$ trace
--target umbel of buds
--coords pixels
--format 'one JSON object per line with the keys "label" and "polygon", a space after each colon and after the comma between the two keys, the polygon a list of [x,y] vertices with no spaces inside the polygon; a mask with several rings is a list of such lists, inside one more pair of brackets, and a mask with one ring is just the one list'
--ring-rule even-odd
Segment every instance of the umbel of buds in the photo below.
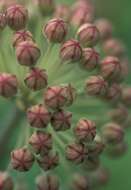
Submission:
{"label": "umbel of buds", "polygon": [[6,13],[7,23],[13,30],[20,30],[24,28],[25,28],[28,18],[28,12],[26,8],[21,5],[16,4],[14,5],[13,5],[8,8]]}
{"label": "umbel of buds", "polygon": [[18,84],[16,76],[8,73],[1,73],[0,76],[0,95],[7,98],[14,96],[17,92],[17,88]]}
{"label": "umbel of buds", "polygon": [[46,107],[41,104],[33,106],[27,110],[27,117],[29,122],[32,127],[39,128],[43,128],[47,127],[48,123],[49,125],[51,115],[50,114],[50,113],[47,109]]}
{"label": "umbel of buds", "polygon": [[65,39],[67,32],[67,23],[65,23],[65,21],[59,18],[55,18],[57,19],[53,19],[49,21],[48,22],[46,25],[45,27],[44,25],[43,32],[47,38],[50,42],[59,43],[60,43]]}
{"label": "umbel of buds", "polygon": [[40,50],[36,44],[34,42],[30,41],[24,41],[20,43],[19,43],[16,48],[16,56],[20,64],[25,66],[32,67],[36,64],[38,59],[40,56]]}
{"label": "umbel of buds", "polygon": [[31,70],[27,75],[24,81],[28,88],[35,91],[40,90],[46,87],[47,85],[47,81],[48,77],[46,71],[43,69],[36,68],[32,68]]}
{"label": "umbel of buds", "polygon": [[14,188],[14,184],[12,179],[7,172],[0,172],[0,189],[3,190],[13,190]]}
{"label": "umbel of buds", "polygon": [[30,31],[24,30],[19,30],[21,31],[16,31],[14,34],[13,38],[12,42],[13,40],[12,44],[13,42],[13,47],[15,47],[20,43],[24,41],[33,41],[33,36]]}
{"label": "umbel of buds", "polygon": [[85,69],[89,71],[91,71],[97,67],[99,62],[99,53],[97,53],[95,49],[91,48],[84,48],[83,50],[83,54],[82,59],[80,63],[83,67]]}
{"label": "umbel of buds", "polygon": [[97,28],[94,24],[88,23],[84,24],[78,29],[77,35],[80,42],[84,47],[88,47],[92,46],[91,47],[96,45],[99,40],[99,32]]}
{"label": "umbel of buds", "polygon": [[96,96],[104,96],[106,94],[108,86],[107,82],[102,78],[104,77],[98,76],[92,76],[88,78],[86,82],[86,86],[85,89],[86,87],[86,92],[87,94],[93,96],[91,95]]}
{"label": "umbel of buds", "polygon": [[11,162],[13,169],[17,170],[21,172],[27,171],[30,170],[30,169],[32,166],[34,162],[34,157],[32,153],[26,148],[20,148],[22,149],[17,149],[11,152]]}
{"label": "umbel of buds", "polygon": [[72,113],[70,112],[65,112],[64,110],[60,110],[54,113],[53,114],[51,119],[51,123],[53,127],[56,131],[64,131],[70,128],[71,127]]}
{"label": "umbel of buds", "polygon": [[60,58],[61,56],[62,61],[74,62],[79,61],[82,57],[82,49],[78,41],[76,40],[72,40],[74,39],[70,40],[69,40],[64,43],[63,44],[61,47],[60,54]]}
{"label": "umbel of buds", "polygon": [[33,133],[29,140],[29,144],[34,148],[32,149],[36,152],[34,153],[40,154],[46,153],[44,154],[46,154],[51,150],[53,142],[52,143],[52,138],[51,134],[44,132],[40,131],[36,131],[38,132]]}
{"label": "umbel of buds", "polygon": [[75,128],[75,134],[77,138],[80,142],[88,142],[93,141],[94,137],[95,139],[96,133],[96,126],[94,122],[90,120],[86,119],[80,119]]}
{"label": "umbel of buds", "polygon": [[51,175],[47,175],[45,176],[38,176],[36,180],[37,189],[40,190],[59,190],[59,181],[57,176]]}

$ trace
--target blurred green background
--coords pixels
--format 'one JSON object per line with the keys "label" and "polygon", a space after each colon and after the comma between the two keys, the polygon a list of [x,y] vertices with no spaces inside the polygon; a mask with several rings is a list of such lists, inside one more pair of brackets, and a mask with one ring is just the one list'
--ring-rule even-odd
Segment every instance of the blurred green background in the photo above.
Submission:
{"label": "blurred green background", "polygon": [[[116,36],[123,40],[127,47],[127,53],[131,60],[131,7],[131,0],[94,0],[95,6],[96,4],[97,15],[100,17],[104,17],[109,18],[112,22],[115,28],[115,36]],[[127,132],[127,136],[126,136],[129,146],[128,152],[127,152],[126,156],[122,157],[121,159],[111,160],[110,161],[106,158],[103,158],[104,164],[106,167],[110,168],[111,174],[111,178],[107,186],[106,186],[101,189],[106,190],[131,190],[131,138],[131,132],[130,128]],[[1,132],[4,125],[5,127],[5,122],[8,122],[11,118],[11,114],[10,110],[12,110],[12,103],[7,102],[0,98],[0,124]],[[65,3],[70,3],[74,1],[72,0],[57,0],[58,2]],[[4,160],[0,160],[0,165],[2,165]],[[129,74],[129,81],[131,81],[130,76]]]}

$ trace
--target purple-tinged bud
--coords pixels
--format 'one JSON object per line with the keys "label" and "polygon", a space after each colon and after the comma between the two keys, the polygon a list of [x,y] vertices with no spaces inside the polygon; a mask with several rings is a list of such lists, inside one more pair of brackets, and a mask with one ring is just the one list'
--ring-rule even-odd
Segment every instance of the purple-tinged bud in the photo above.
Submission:
{"label": "purple-tinged bud", "polygon": [[39,128],[46,128],[50,121],[51,115],[47,109],[46,107],[45,107],[41,104],[33,106],[27,110],[27,117],[29,122],[32,127]]}
{"label": "purple-tinged bud", "polygon": [[54,16],[54,18],[60,18],[66,20],[64,21],[68,21],[70,17],[70,10],[68,5],[64,4],[59,4],[61,5],[57,5],[55,9]]}
{"label": "purple-tinged bud", "polygon": [[30,72],[31,73],[28,73],[25,79],[24,80],[24,81],[28,88],[34,91],[40,90],[45,88],[47,86],[47,82],[48,78],[46,71],[43,69],[36,68],[32,68]]}
{"label": "purple-tinged bud", "polygon": [[66,105],[67,98],[67,94],[65,88],[61,86],[51,86],[53,87],[48,87],[44,95],[44,99],[45,103],[47,106],[48,107],[52,109],[58,109]]}
{"label": "purple-tinged bud", "polygon": [[0,190],[13,190],[14,188],[14,184],[12,179],[7,172],[0,172]]}
{"label": "purple-tinged bud", "polygon": [[74,102],[77,96],[77,92],[75,88],[70,84],[68,84],[68,85],[64,87],[66,91],[67,97],[66,105],[69,106],[71,106]]}
{"label": "purple-tinged bud", "polygon": [[100,161],[99,156],[93,156],[95,155],[91,156],[89,155],[85,160],[83,166],[85,168],[90,171],[94,171],[94,170],[98,169],[98,168],[100,165]]}
{"label": "purple-tinged bud", "polygon": [[36,44],[34,42],[30,41],[26,41],[19,43],[16,48],[16,55],[18,60],[20,64],[26,66],[31,67],[35,65],[40,56],[40,50]]}
{"label": "purple-tinged bud", "polygon": [[7,98],[14,96],[17,92],[18,82],[16,76],[8,73],[0,73],[0,95]]}
{"label": "purple-tinged bud", "polygon": [[59,43],[63,42],[64,38],[65,39],[68,29],[67,23],[63,20],[59,18],[55,18],[57,19],[52,19],[48,21],[48,23],[44,26],[43,30],[43,34],[45,34],[45,35],[50,42]]}
{"label": "purple-tinged bud", "polygon": [[4,13],[0,13],[0,30],[3,30],[5,27],[7,23],[6,16]]}
{"label": "purple-tinged bud", "polygon": [[103,49],[106,54],[111,56],[115,56],[122,57],[123,56],[125,52],[125,48],[123,44],[120,40],[111,38],[111,39],[106,40],[103,44]]}
{"label": "purple-tinged bud", "polygon": [[73,180],[71,186],[72,188],[70,189],[75,190],[89,190],[90,188],[90,182],[89,182],[87,177],[77,174],[76,173],[73,177]]}
{"label": "purple-tinged bud", "polygon": [[65,110],[60,110],[54,113],[53,114],[51,119],[51,123],[53,127],[56,131],[64,131],[70,128],[71,126],[72,117],[72,113],[71,112],[63,111]]}
{"label": "purple-tinged bud", "polygon": [[45,153],[45,154],[49,153],[49,152],[52,148],[52,143],[53,145],[52,138],[51,134],[40,131],[36,131],[38,132],[33,133],[29,140],[29,144],[33,147],[33,151],[34,150],[36,154],[41,154]]}
{"label": "purple-tinged bud", "polygon": [[19,30],[21,31],[16,31],[16,33],[14,33],[13,40],[12,41],[13,47],[15,47],[20,43],[26,41],[33,41],[33,36],[30,31],[24,30]]}
{"label": "purple-tinged bud", "polygon": [[89,142],[93,141],[96,135],[96,125],[93,121],[86,119],[80,119],[76,126],[74,131],[77,138],[80,142]]}
{"label": "purple-tinged bud", "polygon": [[87,24],[84,24],[81,26],[80,27],[78,30],[77,35],[80,42],[84,47],[91,47],[96,45],[99,40],[100,35],[98,30],[96,26],[95,25],[90,23],[85,23]]}
{"label": "purple-tinged bud", "polygon": [[43,16],[44,14],[44,16],[47,15],[51,14],[54,10],[55,7],[54,0],[34,0],[36,4],[40,10]]}
{"label": "purple-tinged bud", "polygon": [[108,87],[108,85],[106,81],[99,75],[100,76],[92,76],[87,79],[86,84],[86,93],[91,96],[104,96],[106,94]]}
{"label": "purple-tinged bud", "polygon": [[100,19],[99,19],[95,22],[96,26],[98,29],[99,30],[101,39],[104,40],[110,38],[112,36],[113,28],[111,22],[106,19],[102,18]]}
{"label": "purple-tinged bud", "polygon": [[111,85],[108,89],[106,96],[104,97],[105,99],[106,100],[110,102],[117,102],[121,99],[122,93],[121,87],[117,84],[116,85],[115,83]]}
{"label": "purple-tinged bud", "polygon": [[80,63],[83,67],[85,69],[89,71],[91,71],[97,67],[99,62],[99,55],[98,51],[97,53],[95,49],[91,48],[84,48],[83,51],[83,55],[82,59]]}
{"label": "purple-tinged bud", "polygon": [[31,168],[34,162],[34,157],[32,153],[26,148],[20,148],[22,149],[17,149],[11,152],[11,162],[13,169],[23,172],[25,171],[29,171]]}
{"label": "purple-tinged bud", "polygon": [[50,154],[46,154],[41,157],[37,160],[39,165],[42,169],[46,171],[51,170],[57,167],[59,163],[59,156],[57,152],[55,154],[49,153]]}
{"label": "purple-tinged bud", "polygon": [[66,149],[66,158],[70,161],[75,162],[73,163],[79,164],[83,162],[85,158],[86,155],[87,157],[88,151],[89,150],[86,150],[84,145],[82,144],[74,143],[69,145],[68,145]]}
{"label": "purple-tinged bud", "polygon": [[131,106],[131,88],[129,87],[125,87],[127,88],[122,89],[122,100],[125,105],[130,106]]}
{"label": "purple-tinged bud", "polygon": [[124,132],[122,127],[119,125],[115,123],[109,123],[107,124],[103,127],[101,133],[102,131],[102,136],[103,138],[107,144],[115,144],[119,143],[123,140],[124,136]]}
{"label": "purple-tinged bud", "polygon": [[6,13],[7,23],[9,26],[10,27],[14,30],[20,30],[24,28],[25,28],[28,18],[28,13],[27,9],[23,6],[18,4],[15,4],[11,6],[7,9]]}
{"label": "purple-tinged bud", "polygon": [[60,54],[60,58],[61,56],[62,61],[74,62],[79,61],[82,57],[82,49],[79,42],[77,40],[71,39],[73,40],[69,40],[64,43],[61,47]]}
{"label": "purple-tinged bud", "polygon": [[36,182],[37,188],[39,190],[59,190],[59,181],[57,176],[51,175],[48,175],[44,176],[39,176],[36,178]]}
{"label": "purple-tinged bud", "polygon": [[108,80],[115,80],[115,79],[117,80],[120,75],[121,71],[121,67],[119,59],[116,57],[110,56],[108,56],[102,60],[101,65],[101,73],[104,78]]}

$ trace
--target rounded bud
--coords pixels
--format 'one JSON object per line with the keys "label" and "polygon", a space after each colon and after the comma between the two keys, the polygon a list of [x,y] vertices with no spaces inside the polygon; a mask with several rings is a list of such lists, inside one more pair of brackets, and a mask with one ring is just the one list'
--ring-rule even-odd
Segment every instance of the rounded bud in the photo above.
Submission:
{"label": "rounded bud", "polygon": [[28,88],[34,91],[40,90],[46,87],[47,86],[47,82],[48,78],[46,71],[43,69],[36,68],[32,68],[30,72],[30,74],[29,72],[24,80],[25,83]]}
{"label": "rounded bud", "polygon": [[25,41],[33,41],[33,36],[30,31],[24,30],[19,30],[21,31],[16,31],[16,32],[13,37],[12,44],[13,42],[13,47],[17,47],[18,44]]}
{"label": "rounded bud", "polygon": [[121,126],[115,123],[109,123],[105,125],[102,129],[102,135],[104,139],[107,144],[115,144],[119,143],[123,140],[124,134],[124,132]]}
{"label": "rounded bud", "polygon": [[53,109],[58,109],[66,105],[67,98],[67,94],[65,88],[61,86],[51,86],[53,87],[48,87],[44,95],[45,104],[50,108]]}
{"label": "rounded bud", "polygon": [[43,154],[43,153],[47,154],[52,148],[52,144],[53,144],[52,140],[52,136],[51,134],[40,131],[36,131],[38,132],[34,132],[30,138],[29,140],[29,144],[33,147],[33,151],[34,150],[36,154]]}
{"label": "rounded bud", "polygon": [[85,161],[83,165],[84,169],[86,168],[86,170],[93,171],[95,171],[97,168],[98,170],[98,168],[100,165],[100,161],[99,156],[96,156],[92,155],[94,156],[89,155],[85,160]]}
{"label": "rounded bud", "polygon": [[83,67],[85,69],[88,71],[91,71],[97,67],[99,62],[99,55],[98,51],[97,53],[95,49],[91,48],[84,48],[83,51],[83,55],[82,59],[80,63]]}
{"label": "rounded bud", "polygon": [[93,141],[94,137],[95,139],[96,133],[96,125],[93,121],[86,119],[80,119],[75,128],[75,134],[77,138],[80,142],[89,142]]}
{"label": "rounded bud", "polygon": [[39,176],[36,178],[36,182],[37,188],[39,190],[59,190],[59,181],[57,176],[51,175],[48,175],[44,176]]}
{"label": "rounded bud", "polygon": [[68,21],[70,16],[70,10],[68,5],[64,4],[59,4],[61,5],[57,5],[55,9],[54,16],[56,18],[61,18],[65,20],[66,21]]}
{"label": "rounded bud", "polygon": [[65,21],[59,18],[55,18],[57,19],[52,19],[48,21],[48,23],[44,26],[43,31],[43,32],[47,38],[50,42],[59,43],[60,43],[65,39],[67,32],[68,29],[67,24]]}
{"label": "rounded bud", "polygon": [[107,169],[103,167],[99,167],[94,173],[92,177],[93,183],[95,186],[95,187],[106,185],[109,179],[109,173],[108,169]]}
{"label": "rounded bud", "polygon": [[83,162],[85,158],[86,154],[87,156],[88,151],[86,150],[84,145],[82,144],[75,143],[68,145],[66,149],[66,158],[70,161],[75,162],[73,163],[79,164]]}
{"label": "rounded bud", "polygon": [[3,190],[13,190],[14,188],[14,184],[12,179],[7,172],[0,172],[0,189]]}
{"label": "rounded bud", "polygon": [[85,23],[87,24],[84,24],[81,26],[80,27],[78,30],[77,35],[80,42],[84,47],[88,47],[92,46],[91,47],[96,45],[99,40],[99,32],[97,28],[94,24],[89,23]]}
{"label": "rounded bud", "polygon": [[131,88],[129,87],[127,87],[123,89],[122,92],[122,100],[125,105],[130,106],[131,106]]}
{"label": "rounded bud", "polygon": [[44,14],[44,16],[47,15],[51,14],[54,10],[55,5],[54,4],[54,0],[35,0],[36,4],[37,5],[39,9],[43,16]]}
{"label": "rounded bud", "polygon": [[54,113],[53,114],[51,119],[51,123],[53,127],[56,131],[64,131],[70,128],[71,126],[72,117],[72,113],[70,112],[65,112],[64,110],[60,110]]}
{"label": "rounded bud", "polygon": [[30,151],[26,148],[20,148],[22,149],[17,149],[11,152],[11,162],[13,169],[23,172],[25,171],[29,171],[31,168],[34,162],[34,157]]}
{"label": "rounded bud", "polygon": [[90,184],[87,178],[87,177],[77,174],[76,173],[73,177],[73,180],[71,185],[72,189],[73,190],[89,190],[90,188]]}
{"label": "rounded bud", "polygon": [[7,23],[6,16],[4,13],[0,13],[0,30],[3,30],[5,27]]}
{"label": "rounded bud", "polygon": [[63,61],[74,62],[79,61],[82,57],[82,49],[78,41],[76,40],[72,40],[74,39],[70,40],[69,40],[64,43],[61,47],[60,52],[60,56],[62,60]]}
{"label": "rounded bud", "polygon": [[99,30],[101,39],[104,40],[110,38],[112,34],[113,30],[111,22],[109,20],[102,18],[100,19],[99,19],[95,22],[96,26],[98,29]]}
{"label": "rounded bud", "polygon": [[107,82],[102,78],[104,77],[98,76],[92,76],[88,78],[86,82],[86,93],[91,96],[104,96],[106,94],[108,86]]}
{"label": "rounded bud", "polygon": [[46,107],[45,107],[41,104],[33,106],[27,110],[27,115],[28,121],[32,127],[39,128],[46,128],[50,121],[51,115],[47,109]]}
{"label": "rounded bud", "polygon": [[77,93],[75,88],[70,84],[68,84],[68,85],[64,87],[66,91],[67,97],[66,105],[69,106],[71,106],[74,102],[77,96]]}
{"label": "rounded bud", "polygon": [[101,73],[103,77],[107,80],[113,80],[117,79],[120,75],[121,71],[121,67],[119,59],[116,57],[108,56],[102,60],[101,65]]}
{"label": "rounded bud", "polygon": [[45,155],[41,157],[37,160],[39,165],[42,169],[46,171],[51,170],[57,167],[59,163],[59,156],[57,152],[54,154],[50,153]]}
{"label": "rounded bud", "polygon": [[8,73],[0,73],[0,95],[6,98],[12,97],[12,96],[16,95],[17,91],[18,83],[16,76]]}
{"label": "rounded bud", "polygon": [[20,30],[24,28],[25,28],[28,18],[28,13],[27,9],[23,6],[18,4],[15,4],[11,6],[7,9],[6,13],[7,23],[9,26],[10,27],[14,30]]}
{"label": "rounded bud", "polygon": [[40,50],[36,44],[34,42],[30,41],[26,41],[19,43],[16,48],[16,55],[18,60],[20,64],[26,66],[31,67],[35,65],[40,56]]}
{"label": "rounded bud", "polygon": [[111,38],[111,39],[106,40],[103,44],[103,49],[105,53],[111,56],[116,56],[120,57],[124,55],[125,51],[125,48],[123,44],[120,40]]}

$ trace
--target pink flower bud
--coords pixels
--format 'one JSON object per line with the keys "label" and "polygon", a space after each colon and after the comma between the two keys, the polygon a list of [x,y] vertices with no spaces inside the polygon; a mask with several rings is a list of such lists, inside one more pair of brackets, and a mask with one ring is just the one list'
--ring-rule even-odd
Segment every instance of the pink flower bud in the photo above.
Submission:
{"label": "pink flower bud", "polygon": [[50,108],[53,109],[57,109],[62,107],[66,105],[67,98],[67,94],[65,88],[61,86],[51,86],[53,87],[48,87],[44,95],[45,104]]}
{"label": "pink flower bud", "polygon": [[17,88],[18,84],[16,76],[8,73],[1,73],[0,76],[0,95],[7,98],[14,96],[17,92]]}
{"label": "pink flower bud", "polygon": [[118,78],[121,72],[121,68],[119,59],[116,57],[108,56],[102,60],[101,65],[101,73],[104,78],[108,80],[113,80]]}
{"label": "pink flower bud", "polygon": [[67,99],[66,104],[67,106],[71,106],[74,102],[77,96],[77,93],[75,88],[70,84],[66,85],[68,86],[65,86],[66,93],[67,95]]}
{"label": "pink flower bud", "polygon": [[51,123],[53,127],[56,131],[64,131],[70,128],[71,126],[72,117],[72,113],[70,112],[65,112],[64,110],[60,110],[58,111],[54,113],[53,113],[51,121]]}
{"label": "pink flower bud", "polygon": [[5,27],[7,23],[6,16],[4,13],[0,13],[0,30],[3,30]]}
{"label": "pink flower bud", "polygon": [[90,188],[90,184],[87,177],[77,174],[76,173],[73,177],[73,180],[71,186],[72,186],[72,190],[89,190]]}
{"label": "pink flower bud", "polygon": [[123,89],[122,92],[122,99],[124,104],[128,106],[131,106],[131,88],[129,87],[127,87]]}
{"label": "pink flower bud", "polygon": [[54,11],[55,4],[54,6],[54,0],[33,0],[37,3],[36,4],[40,10],[43,16],[44,14],[44,16],[50,14]]}
{"label": "pink flower bud", "polygon": [[60,56],[63,62],[64,61],[75,62],[80,60],[82,56],[82,49],[78,41],[71,39],[73,40],[69,40],[64,43],[61,48],[60,52]]}
{"label": "pink flower bud", "polygon": [[26,66],[30,67],[34,66],[37,62],[37,61],[40,56],[40,50],[37,45],[33,42],[29,41],[26,41],[19,43],[16,48],[16,55],[18,60],[20,64]]}
{"label": "pink flower bud", "polygon": [[16,31],[16,32],[13,37],[13,47],[15,47],[20,43],[26,41],[33,41],[33,37],[30,31],[24,30],[19,30],[21,31]]}
{"label": "pink flower bud", "polygon": [[31,152],[27,149],[25,148],[20,148],[22,149],[18,149],[11,152],[11,162],[13,169],[23,172],[23,171],[27,171],[30,170],[30,169],[32,166],[34,162],[34,157]]}
{"label": "pink flower bud", "polygon": [[27,117],[29,122],[32,127],[39,128],[46,128],[50,121],[50,116],[51,116],[48,110],[41,104],[33,106],[27,110]]}
{"label": "pink flower bud", "polygon": [[70,17],[70,10],[68,5],[64,4],[59,4],[61,5],[58,4],[55,9],[54,16],[54,18],[61,18],[65,20],[66,21],[68,21]]}
{"label": "pink flower bud", "polygon": [[29,140],[29,144],[31,144],[31,147],[32,145],[34,151],[38,154],[43,154],[43,153],[47,154],[52,148],[52,138],[51,134],[39,131],[36,132],[32,134],[34,135],[31,136]]}
{"label": "pink flower bud", "polygon": [[112,56],[116,56],[120,57],[124,55],[125,51],[125,49],[124,45],[120,40],[111,38],[112,39],[108,39],[108,40],[104,42],[103,47],[104,52],[109,55]]}
{"label": "pink flower bud", "polygon": [[104,40],[110,38],[112,34],[113,30],[111,22],[106,19],[102,18],[100,19],[99,19],[95,22],[96,26],[98,29],[99,30],[101,39]]}
{"label": "pink flower bud", "polygon": [[48,78],[46,71],[43,69],[36,68],[32,68],[30,72],[31,73],[28,73],[24,81],[28,88],[35,91],[40,90],[46,87],[47,86],[47,82]]}
{"label": "pink flower bud", "polygon": [[54,154],[49,153],[51,154],[47,154],[42,157],[41,157],[37,160],[39,165],[42,169],[46,171],[49,170],[53,169],[58,166],[59,162],[59,156],[57,152]]}
{"label": "pink flower bud", "polygon": [[78,140],[80,140],[82,142],[88,142],[93,141],[94,137],[95,139],[96,133],[96,126],[94,122],[90,120],[86,119],[80,119],[75,128],[75,134]]}
{"label": "pink flower bud", "polygon": [[98,76],[92,76],[88,78],[86,82],[86,91],[88,95],[93,96],[104,96],[106,94],[108,86],[107,82],[102,78],[104,77]]}
{"label": "pink flower bud", "polygon": [[7,172],[0,172],[0,190],[13,190],[14,188],[14,184],[12,179],[8,174]]}
{"label": "pink flower bud", "polygon": [[66,149],[66,158],[71,161],[77,163],[75,164],[79,164],[83,162],[85,158],[86,154],[87,156],[88,150],[86,150],[84,145],[82,144],[78,144],[74,143],[69,145],[68,145]]}
{"label": "pink flower bud", "polygon": [[36,183],[38,190],[59,190],[59,181],[57,176],[51,175],[47,175],[45,176],[38,176],[36,180]]}
{"label": "pink flower bud", "polygon": [[8,25],[14,30],[20,30],[24,28],[25,28],[28,18],[28,13],[27,9],[23,6],[21,5],[15,4],[11,6],[7,9],[6,15],[7,19],[7,21]]}
{"label": "pink flower bud", "polygon": [[67,32],[68,29],[67,24],[66,22],[59,18],[55,18],[57,19],[53,19],[49,21],[48,22],[44,27],[43,30],[43,32],[47,38],[50,42],[59,43],[60,43],[65,39]]}
{"label": "pink flower bud", "polygon": [[81,26],[80,27],[78,30],[77,35],[80,42],[84,47],[88,47],[88,46],[90,47],[91,45],[91,47],[96,45],[99,40],[100,34],[99,36],[99,32],[97,28],[94,24],[89,23],[85,23],[87,24],[84,24]]}
{"label": "pink flower bud", "polygon": [[102,135],[104,139],[107,144],[115,144],[119,143],[123,140],[124,134],[124,132],[121,126],[115,123],[109,123],[105,125],[102,129]]}
{"label": "pink flower bud", "polygon": [[91,71],[97,67],[99,62],[99,55],[98,51],[97,53],[95,49],[91,48],[87,48],[83,49],[83,55],[82,59],[80,63],[83,67],[85,69],[89,71]]}

